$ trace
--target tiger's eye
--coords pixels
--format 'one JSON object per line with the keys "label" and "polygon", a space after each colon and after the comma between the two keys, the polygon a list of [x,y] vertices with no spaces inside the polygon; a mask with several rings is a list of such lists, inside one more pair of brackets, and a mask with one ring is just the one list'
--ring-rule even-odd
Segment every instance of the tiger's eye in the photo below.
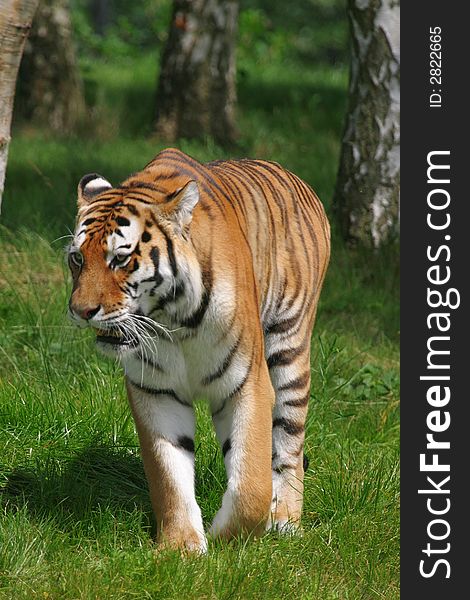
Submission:
{"label": "tiger's eye", "polygon": [[71,262],[71,263],[78,267],[82,266],[84,261],[82,253],[78,251],[77,251],[69,253],[69,258]]}

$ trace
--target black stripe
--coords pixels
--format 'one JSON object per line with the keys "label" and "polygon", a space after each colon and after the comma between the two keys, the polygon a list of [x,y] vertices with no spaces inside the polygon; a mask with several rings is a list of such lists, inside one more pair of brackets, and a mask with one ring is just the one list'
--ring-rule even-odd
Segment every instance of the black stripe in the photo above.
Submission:
{"label": "black stripe", "polygon": [[[113,205],[108,205],[104,208],[100,209],[96,207],[92,207],[91,212],[93,212],[101,215],[108,215],[109,217],[109,214],[113,207]],[[104,222],[107,218],[104,216],[102,217],[96,218],[96,220],[100,222]]]}
{"label": "black stripe", "polygon": [[286,295],[287,288],[288,282],[287,278],[284,278],[281,292],[279,295],[276,305],[276,311],[279,312],[281,308],[282,303]]}
{"label": "black stripe", "polygon": [[310,374],[311,373],[307,372],[299,376],[295,379],[277,388],[278,391],[293,390],[298,390],[303,388],[309,382]]}
{"label": "black stripe", "polygon": [[[261,171],[259,167],[262,166],[256,160],[255,165],[244,165],[244,168],[250,171],[254,180],[259,184],[263,194],[267,199],[266,188],[270,191],[272,199],[281,213],[281,221],[287,231],[287,235],[289,235],[289,221],[287,217],[287,206],[283,198],[280,193],[280,191],[275,185],[273,181]],[[268,211],[272,210],[268,206]],[[279,181],[283,182],[283,178]]]}
{"label": "black stripe", "polygon": [[231,440],[229,437],[224,443],[222,447],[222,452],[224,457],[231,449]]}
{"label": "black stripe", "polygon": [[153,247],[150,252],[150,257],[154,266],[154,275],[153,279],[143,280],[146,281],[155,281],[157,286],[162,283],[163,279],[159,271],[159,251],[158,247]]}
{"label": "black stripe", "polygon": [[297,407],[303,407],[307,406],[310,399],[310,389],[305,395],[301,397],[296,399],[287,400],[282,404],[286,406]]}
{"label": "black stripe", "polygon": [[185,450],[189,452],[194,453],[195,449],[194,442],[190,437],[186,436],[182,436],[178,438],[177,445]]}
{"label": "black stripe", "polygon": [[[146,200],[143,199],[134,195],[128,194],[127,196],[126,194],[126,199],[131,200],[133,200],[141,203],[145,205],[151,206],[155,205],[155,202],[150,201]],[[128,205],[124,205],[128,207],[130,206]]]}
{"label": "black stripe", "polygon": [[[242,212],[245,222],[247,219],[246,208],[242,191],[238,186],[236,182],[233,177],[230,177],[230,174],[224,170],[224,171],[218,173],[219,180],[221,181],[228,190],[231,196],[235,197],[237,200],[237,205]],[[255,210],[257,211],[257,207]]]}
{"label": "black stripe", "polygon": [[129,204],[126,204],[125,206],[129,211],[129,212],[135,216],[140,216],[140,215],[137,209],[133,206]]}
{"label": "black stripe", "polygon": [[135,387],[140,390],[144,392],[155,396],[162,395],[166,395],[172,398],[177,402],[182,405],[187,406],[191,406],[191,404],[179,398],[175,391],[171,389],[158,389],[140,385],[131,380],[129,377],[127,377],[128,381]]}
{"label": "black stripe", "polygon": [[169,236],[167,232],[156,219],[153,214],[151,216],[154,223],[159,230],[163,237],[165,238],[169,263],[174,277],[177,277],[178,270],[174,248],[173,241]]}
{"label": "black stripe", "polygon": [[[137,202],[142,202],[142,204],[146,204],[148,206],[152,206],[156,205],[155,200],[153,202],[148,200],[145,200],[139,196],[143,193],[140,191],[138,197],[134,194],[126,194],[126,200],[134,200]],[[147,194],[144,194],[146,198],[152,198],[152,196],[148,196]],[[128,204],[124,204],[124,206],[129,206]]]}
{"label": "black stripe", "polygon": [[280,366],[285,366],[291,364],[295,359],[303,350],[303,348],[290,348],[275,352],[267,358],[267,363],[269,370],[273,367]]}
{"label": "black stripe", "polygon": [[182,282],[178,282],[174,289],[169,290],[165,295],[161,297],[156,308],[152,312],[163,309],[167,304],[171,302],[175,302],[183,295],[185,291],[185,287]]}
{"label": "black stripe", "polygon": [[282,464],[272,469],[274,471],[279,474],[288,469],[295,469],[296,467],[295,465],[293,466],[289,464],[285,463]]}
{"label": "black stripe", "polygon": [[209,270],[209,272],[203,273],[203,278],[205,284],[205,288],[203,293],[199,307],[188,317],[181,322],[181,325],[190,328],[196,328],[199,326],[203,319],[207,310],[210,300],[210,296],[212,289],[212,274]]}
{"label": "black stripe", "polygon": [[166,241],[168,256],[169,261],[174,278],[177,276],[178,271],[173,242],[164,229],[161,229]]}
{"label": "black stripe", "polygon": [[230,394],[223,400],[221,405],[219,409],[211,414],[214,417],[220,414],[224,410],[227,403],[230,400],[242,389],[246,382],[251,371],[252,361],[251,361],[246,374],[242,381],[238,384]]}
{"label": "black stripe", "polygon": [[111,208],[116,206],[118,202],[122,202],[121,198],[115,196],[122,196],[121,192],[117,188],[113,189],[109,189],[109,193],[104,193],[99,195],[91,201],[89,202],[89,206],[93,205],[95,207],[102,203]]}
{"label": "black stripe", "polygon": [[237,204],[241,209],[246,221],[247,199],[251,200],[251,204],[254,210],[257,225],[259,221],[259,209],[254,194],[256,188],[251,180],[251,185],[247,184],[247,174],[244,170],[241,174],[238,168],[234,168],[234,164],[227,164],[223,166],[223,171],[219,174],[219,178],[223,181],[229,190],[236,189]]}
{"label": "black stripe", "polygon": [[183,188],[179,188],[172,192],[167,192],[166,199],[165,197],[165,202],[168,203],[179,195]]}
{"label": "black stripe", "polygon": [[[200,189],[209,196],[212,201],[216,204],[223,214],[225,210],[221,201],[221,196],[233,206],[232,199],[223,189],[212,176],[211,170],[188,155],[172,153],[173,155],[173,161],[175,161],[177,170],[175,176],[188,176],[188,178],[197,182]],[[163,174],[159,174],[157,179],[168,179],[168,175]],[[166,157],[169,162],[172,161],[172,157],[170,152],[170,156]]]}
{"label": "black stripe", "polygon": [[303,424],[298,424],[288,419],[282,417],[274,419],[273,424],[273,428],[278,427],[282,427],[287,434],[292,435],[298,435],[304,431],[304,427]]}
{"label": "black stripe", "polygon": [[129,182],[125,182],[122,188],[127,189],[132,189],[134,192],[139,190],[135,188],[140,188],[147,189],[161,193],[165,193],[165,190],[155,184],[149,182],[135,181],[136,180]]}
{"label": "black stripe", "polygon": [[82,223],[82,226],[87,226],[94,222],[95,222],[96,218],[90,218],[86,220]]}
{"label": "black stripe", "polygon": [[239,347],[241,340],[241,333],[236,342],[219,368],[214,372],[210,375],[206,377],[202,380],[202,385],[208,385],[217,379],[223,376],[223,375],[227,370],[232,362],[235,355]]}
{"label": "black stripe", "polygon": [[[172,172],[163,173],[159,173],[158,176],[158,180],[169,180],[178,178],[178,177],[182,174],[177,171],[170,171]],[[146,167],[153,165],[156,161],[156,159],[155,159],[149,163]],[[164,191],[163,193],[168,193]]]}
{"label": "black stripe", "polygon": [[[108,192],[110,193],[105,193],[97,192],[95,196],[90,200],[88,205],[95,209],[99,204],[103,203],[114,202],[111,204],[106,204],[109,209],[113,208],[116,204],[116,197],[119,193],[119,191],[115,189]],[[108,189],[110,188],[105,188]]]}
{"label": "black stripe", "polygon": [[302,180],[291,172],[287,171],[287,174],[296,189],[299,196],[303,196],[307,207],[311,209],[320,220],[323,213],[321,203],[318,197],[315,192],[308,183]]}
{"label": "black stripe", "polygon": [[281,321],[278,321],[269,325],[265,329],[265,335],[273,334],[284,333],[291,329],[297,322],[302,312],[304,307],[302,306],[300,310],[296,314],[289,318]]}

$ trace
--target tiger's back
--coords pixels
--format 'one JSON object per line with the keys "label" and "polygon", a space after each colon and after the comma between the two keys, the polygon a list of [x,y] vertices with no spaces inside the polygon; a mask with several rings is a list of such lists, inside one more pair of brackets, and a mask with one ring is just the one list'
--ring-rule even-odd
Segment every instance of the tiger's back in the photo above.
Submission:
{"label": "tiger's back", "polygon": [[[159,154],[148,166],[150,177],[162,182],[171,182],[169,189],[179,188],[188,178],[198,182],[202,195],[193,217],[193,242],[204,256],[207,239],[211,240],[214,249],[212,258],[214,265],[222,271],[240,274],[238,284],[242,288],[248,274],[252,270],[255,278],[262,323],[266,332],[287,328],[286,318],[293,324],[296,316],[308,315],[309,322],[313,319],[328,263],[330,251],[330,229],[322,204],[311,188],[296,176],[273,162],[247,159],[214,161],[203,165],[177,150],[167,149]],[[240,253],[244,253],[242,269],[240,267]]]}
{"label": "tiger's back", "polygon": [[[228,487],[210,533],[228,537],[242,531],[259,531],[267,526],[286,530],[298,526],[302,503],[304,425],[310,393],[310,338],[319,297],[329,258],[329,227],[323,208],[312,190],[304,182],[275,163],[251,160],[217,161],[203,165],[177,150],[168,149],[115,189],[98,175],[85,198],[90,179],[78,191],[82,198],[75,243],[85,257],[80,273],[75,273],[71,313],[99,329],[125,329],[124,323],[130,322],[143,338],[118,352],[127,375],[128,393],[141,443],[143,457],[161,540],[166,538],[172,545],[203,549],[205,544],[201,515],[194,497],[194,398],[207,397],[227,469]],[[172,334],[146,343],[143,324],[149,318]],[[118,250],[128,246],[124,269],[115,267]],[[111,276],[104,265],[88,267],[103,249]],[[113,287],[115,299],[108,307],[100,290]],[[92,311],[83,309],[84,304],[95,307]]]}
{"label": "tiger's back", "polygon": [[260,297],[261,316],[265,331],[270,331],[279,326],[278,319],[302,305],[307,314],[314,307],[323,282],[329,257],[329,226],[323,207],[312,189],[297,177],[276,163],[266,161],[245,159],[238,161],[223,161],[213,164],[212,169],[227,190],[227,198],[235,198],[234,206],[240,226],[245,233],[250,249]]}

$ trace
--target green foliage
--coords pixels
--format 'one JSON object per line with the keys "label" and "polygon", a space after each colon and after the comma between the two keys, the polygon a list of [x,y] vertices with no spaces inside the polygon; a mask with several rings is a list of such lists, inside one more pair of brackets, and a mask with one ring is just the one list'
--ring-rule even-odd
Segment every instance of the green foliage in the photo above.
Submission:
{"label": "green foliage", "polygon": [[166,39],[171,12],[171,0],[155,0],[143,2],[130,2],[123,0],[108,0],[109,22],[103,35],[97,32],[93,20],[93,2],[89,0],[71,0],[72,10],[71,14],[75,38],[81,60],[85,63],[96,58],[116,60],[118,58],[124,60],[137,57],[144,51],[160,46]]}
{"label": "green foliage", "polygon": [[273,2],[269,0],[242,0],[239,27],[239,57],[242,61],[251,59],[263,64],[268,64],[274,60],[292,62],[300,62],[307,65],[312,63],[345,64],[348,56],[348,44],[347,23],[345,17],[345,2],[341,0],[312,0],[305,2]]}
{"label": "green foliage", "polygon": [[[313,0],[291,3],[268,0],[241,0],[240,6],[238,54],[241,61],[247,58],[266,63],[272,60],[297,60],[333,63],[346,61],[347,56],[347,25],[345,17],[345,2],[341,0]],[[93,2],[89,0],[72,0],[72,17],[76,42],[82,62],[99,57],[107,60],[135,58],[144,51],[162,46],[166,40],[172,9],[172,0],[156,0],[133,3],[123,0],[107,0],[109,21],[104,35],[97,34],[93,19]]]}

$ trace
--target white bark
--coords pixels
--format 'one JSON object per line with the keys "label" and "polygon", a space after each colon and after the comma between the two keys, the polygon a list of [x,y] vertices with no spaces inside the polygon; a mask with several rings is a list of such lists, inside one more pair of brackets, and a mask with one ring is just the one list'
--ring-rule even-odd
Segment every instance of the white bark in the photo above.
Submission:
{"label": "white bark", "polygon": [[30,30],[33,17],[39,0],[0,0],[0,210],[4,186],[10,138],[11,122],[17,74],[26,39]]}
{"label": "white bark", "polygon": [[72,34],[69,0],[40,0],[29,37],[26,43],[19,73],[16,97],[16,108],[21,115],[30,122],[47,127],[51,130],[62,134],[72,132],[85,124],[86,110],[82,80],[80,76]]}
{"label": "white bark", "polygon": [[235,79],[236,71],[235,50],[238,21],[238,0],[174,0],[173,18],[167,44],[162,59],[157,98],[155,130],[157,134],[168,141],[181,137],[202,137],[210,134],[221,143],[230,142],[236,138],[235,116],[236,92]]}
{"label": "white bark", "polygon": [[335,197],[335,207],[340,216],[343,233],[346,238],[377,247],[396,234],[398,221],[399,151],[400,136],[399,121],[400,81],[399,4],[398,0],[349,0],[349,14],[352,43],[350,86],[350,106],[343,141],[341,160]]}

